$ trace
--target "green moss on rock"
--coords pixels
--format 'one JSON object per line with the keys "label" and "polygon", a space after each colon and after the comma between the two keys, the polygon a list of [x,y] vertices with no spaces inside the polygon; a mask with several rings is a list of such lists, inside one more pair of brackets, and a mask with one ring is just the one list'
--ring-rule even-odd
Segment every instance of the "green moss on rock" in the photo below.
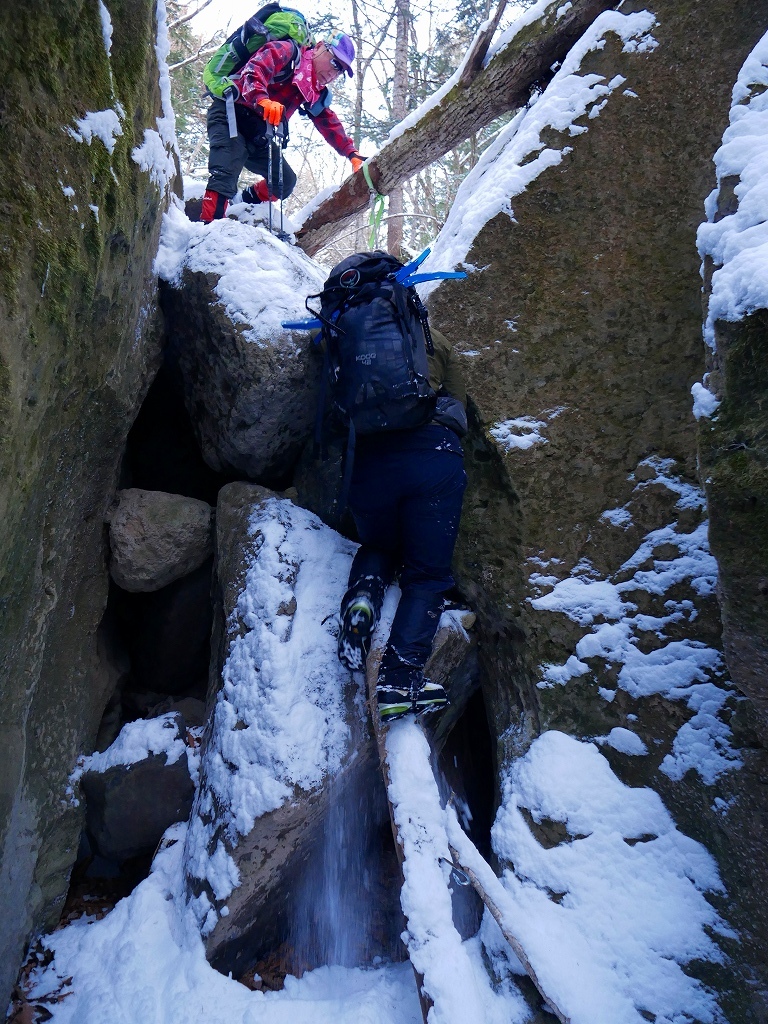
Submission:
{"label": "green moss on rock", "polygon": [[[154,0],[108,3],[114,28],[111,67],[104,45],[98,4],[89,0],[37,0],[35,4],[3,5],[0,11],[0,58],[5,72],[0,108],[0,144],[5,160],[0,186],[0,611],[0,678],[4,679],[0,739],[5,766],[0,783],[0,915],[8,925],[0,937],[0,1001],[7,998],[29,931],[50,925],[59,912],[76,846],[80,811],[64,810],[60,800],[77,754],[90,748],[107,696],[95,639],[107,595],[103,517],[112,497],[127,433],[156,364],[154,255],[157,249],[162,196],[130,157],[132,148],[160,111],[154,40]],[[122,109],[122,131],[111,154],[100,139],[79,143],[70,133],[87,112]]]}
{"label": "green moss on rock", "polygon": [[725,648],[734,682],[768,715],[768,520],[768,311],[760,310],[738,323],[717,323],[717,334],[722,402],[712,420],[701,420],[700,449],[710,511],[710,542],[720,568],[720,590],[725,630]]}

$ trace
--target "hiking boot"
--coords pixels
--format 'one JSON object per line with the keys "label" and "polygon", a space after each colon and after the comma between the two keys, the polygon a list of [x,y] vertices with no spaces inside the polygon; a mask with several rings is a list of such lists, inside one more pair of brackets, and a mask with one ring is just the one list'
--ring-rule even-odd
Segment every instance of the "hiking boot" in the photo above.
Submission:
{"label": "hiking boot", "polygon": [[341,663],[351,671],[360,671],[364,669],[367,657],[370,649],[371,639],[375,624],[375,616],[372,602],[367,595],[362,594],[354,598],[344,609],[338,641],[338,656]]}
{"label": "hiking boot", "polygon": [[416,699],[424,680],[422,669],[404,662],[397,664],[384,664],[380,670],[376,691],[381,723],[386,723],[404,717],[405,715],[418,713]]}
{"label": "hiking boot", "polygon": [[426,714],[442,710],[449,706],[450,702],[445,688],[441,685],[424,678],[422,685],[417,692],[414,701],[416,714]]}
{"label": "hiking boot", "polygon": [[391,687],[384,683],[376,686],[376,691],[379,714],[382,723],[385,724],[394,721],[414,712],[412,691],[408,688],[403,689],[396,687]]}
{"label": "hiking boot", "polygon": [[252,186],[248,186],[241,191],[241,202],[243,203],[255,205],[259,204],[263,201],[255,195],[254,190]]}
{"label": "hiking boot", "polygon": [[211,223],[212,221],[224,218],[229,204],[227,197],[208,188],[203,197],[199,220],[204,223]]}
{"label": "hiking boot", "polygon": [[200,196],[199,198],[191,198],[185,202],[185,213],[188,219],[193,222],[199,222],[201,218],[203,200]]}
{"label": "hiking boot", "polygon": [[241,202],[254,205],[269,202],[278,198],[277,196],[270,197],[269,190],[266,181],[260,180],[254,184],[243,189],[241,193]]}

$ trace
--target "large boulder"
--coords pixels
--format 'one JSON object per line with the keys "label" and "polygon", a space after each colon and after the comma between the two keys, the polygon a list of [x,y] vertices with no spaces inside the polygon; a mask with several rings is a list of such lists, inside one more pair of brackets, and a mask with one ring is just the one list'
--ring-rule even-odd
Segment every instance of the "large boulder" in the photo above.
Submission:
{"label": "large boulder", "polygon": [[166,281],[161,296],[168,326],[170,364],[176,373],[206,462],[215,470],[265,482],[279,482],[291,470],[313,429],[318,399],[322,360],[306,332],[287,333],[280,321],[307,318],[304,297],[321,289],[324,278],[320,268],[299,250],[283,244],[263,229],[227,219],[208,226],[189,223],[178,210],[173,212],[178,233],[160,255],[160,270]]}
{"label": "large boulder", "polygon": [[157,590],[197,569],[213,552],[212,508],[206,502],[176,494],[132,488],[117,492],[115,503],[108,516],[110,543],[110,575],[119,586],[130,592],[149,592]]}
{"label": "large boulder", "polygon": [[178,713],[170,713],[154,719],[129,723],[109,748],[84,760],[80,782],[86,801],[86,824],[97,851],[103,858],[120,863],[134,857],[152,854],[166,829],[173,824],[187,819],[192,805],[194,786],[188,768],[185,719]]}
{"label": "large boulder", "polygon": [[[758,856],[766,818],[766,751],[755,735],[753,710],[727,687],[714,593],[716,566],[707,548],[706,508],[697,477],[697,434],[689,391],[704,369],[696,230],[713,184],[711,157],[723,135],[738,71],[768,23],[768,1],[714,0],[702,5],[660,0],[646,17],[634,2],[604,16],[531,109],[522,113],[463,185],[431,258],[442,268],[465,260],[471,271],[466,282],[441,284],[429,299],[433,321],[457,344],[468,379],[472,430],[465,447],[470,480],[457,552],[457,579],[477,612],[483,688],[502,775],[540,733],[555,728],[581,738],[624,736],[613,729],[637,732],[649,755],[637,758],[605,741],[606,756],[627,784],[654,787],[685,831],[715,853],[728,893],[728,911],[743,940],[740,946],[722,940],[732,958],[731,975],[716,978],[731,1020],[759,1019],[767,984],[768,921],[764,859]],[[753,555],[738,554],[733,536],[734,565]],[[629,39],[632,24],[645,30]]]}
{"label": "large boulder", "polygon": [[204,933],[208,957],[219,969],[237,974],[285,938],[294,907],[296,878],[319,844],[333,793],[337,799],[346,786],[378,769],[358,687],[336,656],[335,615],[345,588],[354,546],[305,510],[256,485],[231,484],[221,490],[217,510],[217,576],[220,588],[212,679],[211,712],[202,755],[199,790],[191,818],[185,856],[188,892]]}
{"label": "large boulder", "polygon": [[173,112],[162,107],[158,58],[164,51],[155,18],[165,9],[151,0],[111,5],[111,33],[106,32],[106,6],[41,0],[32,6],[1,5],[0,52],[4,74],[0,143],[4,162],[0,194],[0,322],[0,674],[3,684],[0,736],[4,767],[0,776],[0,920],[0,1005],[5,1006],[29,935],[58,922],[81,829],[81,811],[62,799],[78,752],[91,748],[108,695],[109,673],[100,670],[97,633],[107,599],[108,579],[103,522],[115,490],[126,437],[160,358],[154,263],[172,159],[164,147],[173,133]]}

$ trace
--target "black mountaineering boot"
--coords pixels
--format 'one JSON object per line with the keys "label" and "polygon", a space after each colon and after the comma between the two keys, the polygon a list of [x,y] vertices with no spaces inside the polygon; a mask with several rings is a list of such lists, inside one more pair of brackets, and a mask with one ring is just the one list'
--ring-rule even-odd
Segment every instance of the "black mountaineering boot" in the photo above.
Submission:
{"label": "black mountaineering boot", "polygon": [[415,702],[416,714],[426,714],[442,710],[449,706],[450,702],[446,691],[444,687],[425,678],[421,686],[416,693]]}
{"label": "black mountaineering boot", "polygon": [[423,680],[421,668],[402,662],[394,666],[382,664],[379,674],[376,690],[379,715],[382,723],[387,723],[417,712],[416,698]]}
{"label": "black mountaineering boot", "polygon": [[241,191],[241,202],[254,205],[262,203],[264,201],[256,194],[253,186],[248,186]]}
{"label": "black mountaineering boot", "polygon": [[380,670],[377,688],[377,699],[381,721],[384,723],[396,720],[408,714],[425,715],[442,710],[450,704],[445,688],[441,685],[424,678],[422,668],[403,663],[393,668],[384,667]]}
{"label": "black mountaineering boot", "polygon": [[373,603],[368,594],[360,593],[349,600],[342,609],[341,618],[341,626],[338,641],[338,657],[342,664],[352,671],[360,671],[364,670],[375,624],[375,615]]}
{"label": "black mountaineering boot", "polygon": [[381,682],[376,686],[376,691],[379,714],[382,724],[386,724],[413,713],[411,690],[388,686],[385,682]]}

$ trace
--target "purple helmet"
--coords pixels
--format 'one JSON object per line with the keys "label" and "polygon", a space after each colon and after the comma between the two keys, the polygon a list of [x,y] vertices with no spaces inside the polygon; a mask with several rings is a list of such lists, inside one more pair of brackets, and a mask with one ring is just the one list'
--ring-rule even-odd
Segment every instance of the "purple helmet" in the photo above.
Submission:
{"label": "purple helmet", "polygon": [[326,47],[343,66],[348,76],[353,77],[353,72],[351,66],[355,58],[355,48],[353,42],[349,36],[341,32],[336,32],[322,40]]}

